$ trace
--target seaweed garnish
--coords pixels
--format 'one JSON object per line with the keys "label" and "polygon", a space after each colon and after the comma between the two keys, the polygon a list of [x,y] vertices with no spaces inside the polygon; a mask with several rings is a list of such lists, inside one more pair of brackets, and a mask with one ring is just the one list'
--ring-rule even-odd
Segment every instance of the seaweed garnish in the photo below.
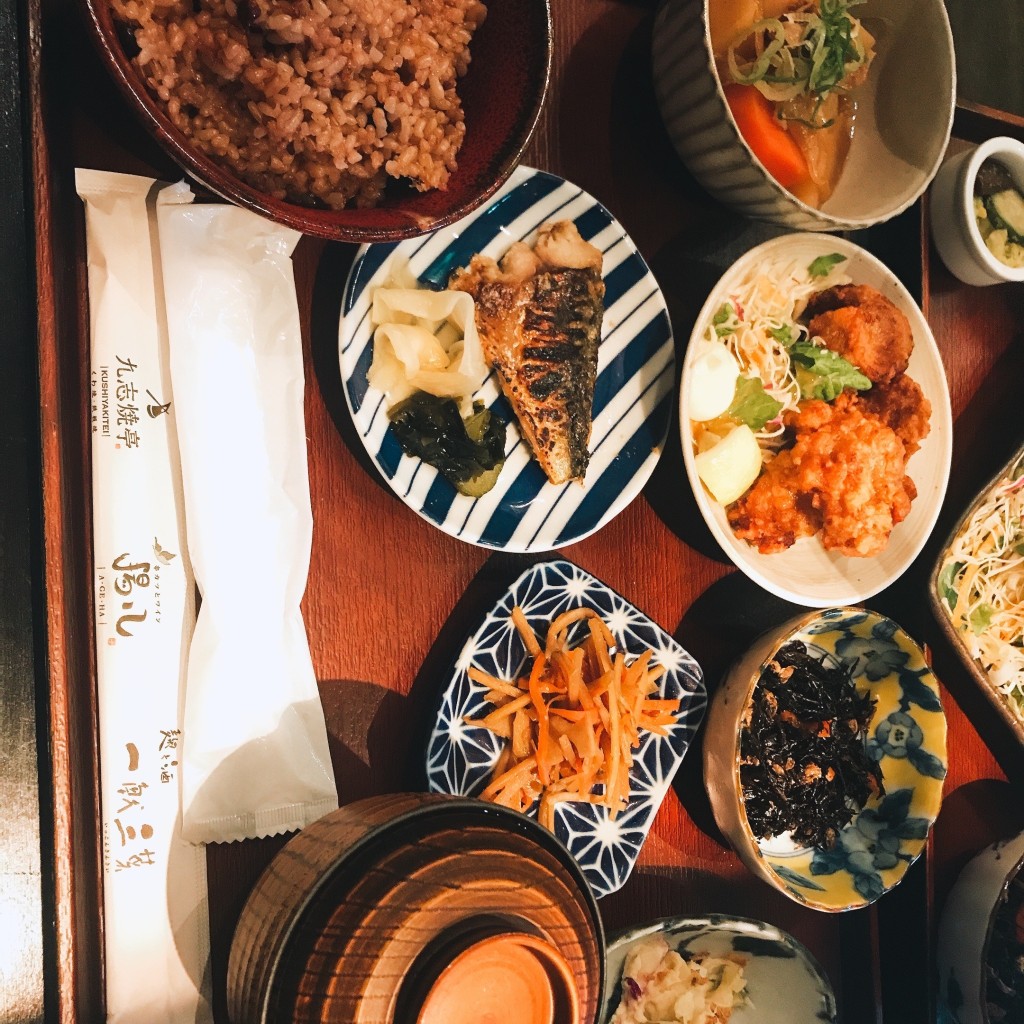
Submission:
{"label": "seaweed garnish", "polygon": [[793,841],[800,846],[828,849],[835,845],[839,833],[872,796],[884,796],[881,769],[865,750],[864,736],[876,703],[870,695],[859,693],[847,668],[830,666],[812,655],[801,641],[791,641],[782,647],[764,669],[754,691],[742,733],[740,775],[747,820],[755,836],[761,839],[791,833]]}

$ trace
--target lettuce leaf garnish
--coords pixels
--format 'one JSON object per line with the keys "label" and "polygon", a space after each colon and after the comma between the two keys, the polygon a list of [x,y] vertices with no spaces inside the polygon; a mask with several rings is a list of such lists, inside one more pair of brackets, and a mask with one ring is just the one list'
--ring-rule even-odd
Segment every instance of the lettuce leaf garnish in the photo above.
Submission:
{"label": "lettuce leaf garnish", "polygon": [[728,325],[728,321],[734,316],[734,309],[730,303],[725,303],[712,318],[712,323],[718,337],[724,337],[735,332],[734,328]]}
{"label": "lettuce leaf garnish", "polygon": [[794,364],[802,397],[832,401],[847,387],[860,391],[871,389],[871,381],[850,362],[832,351],[807,341],[797,341],[789,347],[790,356]]}
{"label": "lettuce leaf garnish", "polygon": [[825,277],[838,264],[846,260],[847,257],[839,253],[833,253],[820,256],[815,259],[809,264],[808,269],[809,274],[813,277]]}
{"label": "lettuce leaf garnish", "polygon": [[754,430],[760,430],[770,421],[776,418],[782,409],[782,404],[765,392],[762,381],[756,377],[738,377],[733,402],[726,413]]}
{"label": "lettuce leaf garnish", "polygon": [[946,564],[939,576],[937,583],[941,595],[945,600],[951,610],[955,610],[958,598],[958,593],[954,585],[957,577],[964,566],[964,562],[954,561]]}
{"label": "lettuce leaf garnish", "polygon": [[986,631],[990,626],[994,612],[992,606],[986,603],[981,603],[969,614],[969,621],[971,628],[975,635],[980,635]]}

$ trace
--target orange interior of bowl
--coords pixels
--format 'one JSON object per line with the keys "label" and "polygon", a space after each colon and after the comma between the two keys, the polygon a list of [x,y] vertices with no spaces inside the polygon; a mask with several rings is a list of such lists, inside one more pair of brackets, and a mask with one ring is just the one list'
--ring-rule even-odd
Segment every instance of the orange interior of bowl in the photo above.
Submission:
{"label": "orange interior of bowl", "polygon": [[446,189],[418,192],[398,183],[390,185],[379,205],[369,209],[330,210],[279,200],[248,185],[226,165],[201,153],[172,123],[142,80],[125,49],[108,0],[86,0],[90,23],[103,59],[119,88],[151,134],[188,173],[223,198],[304,232],[340,240],[374,242],[410,237],[460,219],[496,191],[518,163],[539,116],[549,80],[552,48],[549,0],[489,0],[487,17],[470,44],[471,66],[458,85],[466,120],[466,137],[458,155],[458,170],[453,173]]}
{"label": "orange interior of bowl", "polygon": [[446,965],[430,988],[417,1015],[417,1024],[560,1024],[579,1024],[579,1000],[573,970],[555,946],[530,934],[512,932],[490,936],[474,943],[457,955]]}

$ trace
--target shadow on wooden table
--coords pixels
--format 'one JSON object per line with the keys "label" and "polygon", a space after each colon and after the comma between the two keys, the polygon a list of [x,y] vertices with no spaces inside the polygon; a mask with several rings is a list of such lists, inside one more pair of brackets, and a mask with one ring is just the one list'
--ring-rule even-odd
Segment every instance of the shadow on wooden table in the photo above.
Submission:
{"label": "shadow on wooden table", "polygon": [[413,679],[396,681],[397,690],[373,682],[344,679],[319,682],[341,804],[379,793],[426,791],[426,750],[429,736],[437,720],[441,697],[454,669],[454,663],[468,636],[479,626],[482,610],[491,608],[510,585],[536,558],[523,555],[493,555],[473,578],[447,618]]}
{"label": "shadow on wooden table", "polygon": [[[388,487],[359,437],[347,404],[339,364],[339,330],[346,280],[358,249],[353,243],[323,243],[316,263],[309,317],[309,357],[322,401],[340,437],[352,456],[375,484],[390,494]],[[311,240],[311,247],[322,244]]]}
{"label": "shadow on wooden table", "polygon": [[[721,681],[733,662],[745,652],[760,635],[806,610],[768,593],[738,571],[713,584],[691,605],[675,630],[673,636],[697,661],[703,669],[710,704]],[[703,778],[703,743],[706,730],[701,729],[674,780],[673,787],[684,807],[698,829],[722,845],[725,841],[714,820]]]}

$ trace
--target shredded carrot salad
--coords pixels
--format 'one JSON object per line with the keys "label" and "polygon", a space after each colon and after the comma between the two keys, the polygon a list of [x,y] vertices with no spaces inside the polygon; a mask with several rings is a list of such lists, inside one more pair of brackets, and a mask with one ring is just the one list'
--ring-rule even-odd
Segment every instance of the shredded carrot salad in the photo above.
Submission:
{"label": "shredded carrot salad", "polygon": [[[539,800],[538,821],[553,832],[555,807],[562,801],[580,801],[604,805],[614,818],[627,804],[630,792],[629,772],[645,731],[664,735],[678,713],[680,700],[659,698],[657,684],[665,669],[651,665],[652,652],[648,649],[630,662],[599,613],[585,606],[564,612],[552,621],[542,646],[520,607],[515,607],[511,617],[531,659],[522,675],[514,681],[499,679],[470,666],[469,678],[487,688],[487,699],[496,707],[481,719],[466,719],[467,725],[483,727],[508,740],[481,798],[524,812]],[[586,624],[582,639],[574,645],[569,638],[578,623]]]}

